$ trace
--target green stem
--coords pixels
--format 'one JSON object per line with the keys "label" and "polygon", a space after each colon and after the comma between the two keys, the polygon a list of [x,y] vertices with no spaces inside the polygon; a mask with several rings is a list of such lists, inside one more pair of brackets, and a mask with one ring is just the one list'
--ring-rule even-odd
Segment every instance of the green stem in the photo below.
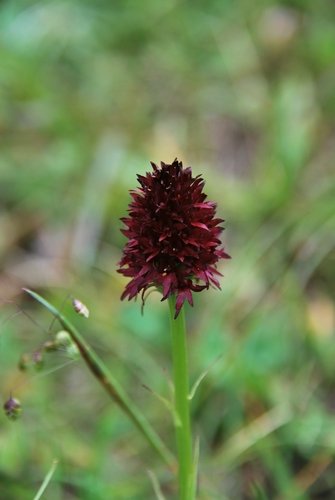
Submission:
{"label": "green stem", "polygon": [[185,321],[183,308],[176,319],[174,319],[175,311],[175,297],[169,297],[170,318],[172,342],[173,371],[175,408],[177,416],[176,428],[179,468],[179,495],[180,500],[190,500],[192,497],[192,472],[193,468],[192,459],[192,447],[190,417],[189,404],[189,391],[188,368]]}
{"label": "green stem", "polygon": [[93,374],[112,398],[127,415],[150,444],[173,471],[175,468],[175,458],[141,412],[132,401],[123,388],[108,369],[107,367],[74,326],[52,305],[37,293],[27,289],[24,289],[27,293],[42,305],[55,316],[66,331],[67,331],[78,348],[82,357]]}

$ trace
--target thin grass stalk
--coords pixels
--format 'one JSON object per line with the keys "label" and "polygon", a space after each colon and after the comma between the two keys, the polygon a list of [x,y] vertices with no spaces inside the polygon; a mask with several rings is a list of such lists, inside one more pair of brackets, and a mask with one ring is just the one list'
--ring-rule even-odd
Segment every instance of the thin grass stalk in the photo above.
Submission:
{"label": "thin grass stalk", "polygon": [[83,359],[92,373],[114,401],[130,419],[145,438],[150,445],[155,450],[170,469],[174,471],[176,467],[176,462],[175,458],[171,452],[166,446],[142,413],[132,401],[118,381],[115,378],[104,363],[68,319],[56,308],[38,294],[28,289],[24,289],[28,294],[46,308],[59,321],[63,328],[67,331],[78,348]]}
{"label": "thin grass stalk", "polygon": [[54,460],[52,464],[50,469],[44,479],[43,482],[38,491],[34,497],[34,500],[40,500],[43,495],[45,492],[54,474],[58,464],[58,460]]}

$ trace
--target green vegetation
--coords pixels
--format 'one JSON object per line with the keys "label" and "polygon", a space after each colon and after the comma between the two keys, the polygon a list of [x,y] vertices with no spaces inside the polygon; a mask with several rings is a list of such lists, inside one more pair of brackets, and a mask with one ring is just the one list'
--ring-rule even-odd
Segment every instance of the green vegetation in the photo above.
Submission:
{"label": "green vegetation", "polygon": [[[176,479],[154,450],[97,383],[78,356],[70,356],[66,349],[43,353],[43,363],[18,370],[21,354],[35,353],[63,327],[46,310],[20,290],[23,286],[38,291],[71,320],[169,448],[176,452],[172,416],[165,403],[171,397],[171,352],[168,309],[156,292],[149,295],[142,317],[140,302],[121,302],[119,298],[126,282],[115,270],[124,244],[119,218],[125,214],[129,200],[128,190],[136,186],[136,174],[149,170],[149,160],[171,162],[176,157],[193,167],[194,174],[204,173],[208,198],[218,201],[218,214],[227,220],[223,240],[232,260],[223,262],[222,293],[213,290],[195,295],[195,306],[186,310],[191,388],[207,369],[191,403],[193,433],[199,438],[199,500],[246,499],[333,499],[335,494],[335,445],[334,238],[335,214],[334,129],[335,113],[335,9],[332,1],[303,0],[247,2],[243,0],[165,1],[50,0],[43,1],[11,0],[0,4],[0,299],[0,392],[3,404],[11,394],[22,403],[22,415],[14,422],[0,416],[0,498],[6,500],[32,500],[45,481],[44,499],[86,500],[175,498]],[[73,295],[89,307],[89,319],[76,315],[70,304]]]}

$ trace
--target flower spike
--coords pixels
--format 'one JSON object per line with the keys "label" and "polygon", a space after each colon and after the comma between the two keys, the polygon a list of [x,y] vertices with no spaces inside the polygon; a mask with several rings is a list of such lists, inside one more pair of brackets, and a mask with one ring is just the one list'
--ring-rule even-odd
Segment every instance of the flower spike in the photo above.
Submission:
{"label": "flower spike", "polygon": [[132,199],[128,211],[128,216],[121,219],[125,226],[122,232],[128,239],[117,271],[131,279],[121,297],[131,299],[141,292],[143,293],[150,287],[154,286],[162,292],[164,301],[171,295],[176,295],[176,306],[175,317],[177,317],[185,301],[193,305],[192,292],[198,292],[211,286],[221,288],[215,275],[220,275],[216,268],[217,262],[222,258],[226,259],[230,257],[221,246],[219,236],[223,229],[220,225],[224,220],[216,218],[216,203],[206,200],[207,196],[203,193],[204,181],[200,175],[193,177],[191,167],[183,168],[183,164],[176,159],[170,165],[163,162],[159,166],[151,162],[153,172],[137,176],[139,187],[135,190],[130,191]]}

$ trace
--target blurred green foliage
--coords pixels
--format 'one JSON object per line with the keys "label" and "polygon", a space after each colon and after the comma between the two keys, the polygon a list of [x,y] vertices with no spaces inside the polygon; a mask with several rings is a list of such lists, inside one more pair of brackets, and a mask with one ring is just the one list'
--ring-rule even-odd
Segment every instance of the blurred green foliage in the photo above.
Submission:
{"label": "blurred green foliage", "polygon": [[195,396],[192,407],[195,433],[200,437],[199,499],[333,499],[335,494],[335,427],[334,258],[335,195],[334,152],[335,93],[335,11],[333,1],[293,0],[247,2],[243,0],[168,1],[8,0],[0,4],[0,272],[1,320],[0,343],[1,394],[4,403],[11,392],[22,401],[23,415],[19,421],[0,420],[0,495],[3,500],[32,499],[55,458],[60,462],[45,495],[48,500],[150,499],[156,497],[147,470],[153,471],[166,497],[175,498],[174,481],[119,410],[113,406],[82,363],[59,353],[47,353],[43,371],[19,373],[17,363],[23,352],[33,352],[58,329],[46,312],[20,294],[22,285],[39,290],[71,316],[68,293],[78,297],[90,307],[91,319],[72,318],[168,443],[173,446],[172,422],[163,405],[143,385],[164,396],[169,394],[170,347],[166,304],[161,304],[157,294],[150,295],[142,317],[139,303],[120,303],[119,298],[125,282],[115,271],[124,244],[119,219],[126,211],[129,200],[128,190],[136,186],[136,174],[149,170],[149,160],[171,162],[176,156],[206,178],[209,198],[218,201],[220,215],[227,219],[223,242],[234,259],[224,264],[223,291],[198,294],[194,310],[188,310],[191,381],[211,367]]}

